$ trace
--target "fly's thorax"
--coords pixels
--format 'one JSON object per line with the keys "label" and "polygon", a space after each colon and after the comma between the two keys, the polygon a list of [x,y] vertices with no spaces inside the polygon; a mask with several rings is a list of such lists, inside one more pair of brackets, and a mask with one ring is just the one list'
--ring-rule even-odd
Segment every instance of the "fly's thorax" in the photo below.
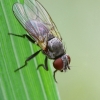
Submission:
{"label": "fly's thorax", "polygon": [[55,37],[56,38],[54,38],[49,41],[48,42],[48,47],[50,54],[51,52],[54,57],[55,58],[63,54],[65,54],[65,50],[64,49],[63,44],[59,39]]}
{"label": "fly's thorax", "polygon": [[44,54],[48,56],[49,59],[54,59],[59,57],[64,54],[65,54],[65,51],[62,43],[58,38],[54,37],[55,38],[52,38],[49,40],[47,44],[46,51],[43,51]]}

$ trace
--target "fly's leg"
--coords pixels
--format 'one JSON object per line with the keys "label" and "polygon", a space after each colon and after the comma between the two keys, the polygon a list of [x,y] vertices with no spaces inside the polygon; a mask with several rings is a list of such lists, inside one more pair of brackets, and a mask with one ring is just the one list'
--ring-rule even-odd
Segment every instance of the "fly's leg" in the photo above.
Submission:
{"label": "fly's leg", "polygon": [[26,37],[30,42],[35,43],[35,41],[28,35],[27,34],[19,35],[11,33],[7,33],[10,35],[17,36],[18,37],[25,38]]}
{"label": "fly's leg", "polygon": [[57,84],[57,82],[55,77],[55,73],[59,70],[55,70],[53,74],[54,79]]}
{"label": "fly's leg", "polygon": [[25,60],[25,64],[17,69],[16,68],[15,72],[21,69],[27,65],[27,62],[33,58],[38,55],[41,50],[38,51],[30,56]]}
{"label": "fly's leg", "polygon": [[70,70],[70,66],[68,66],[69,71]]}
{"label": "fly's leg", "polygon": [[45,65],[43,64],[38,65],[37,70],[39,67],[43,67],[47,72],[48,70],[48,57],[46,55],[45,60]]}

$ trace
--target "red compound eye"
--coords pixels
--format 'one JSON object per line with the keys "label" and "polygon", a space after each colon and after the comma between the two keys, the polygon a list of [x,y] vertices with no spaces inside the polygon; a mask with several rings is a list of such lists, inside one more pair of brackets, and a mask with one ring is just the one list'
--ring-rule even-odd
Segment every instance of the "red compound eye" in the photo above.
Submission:
{"label": "red compound eye", "polygon": [[58,70],[61,70],[63,67],[63,62],[61,58],[57,58],[59,59],[56,59],[53,63],[54,68]]}

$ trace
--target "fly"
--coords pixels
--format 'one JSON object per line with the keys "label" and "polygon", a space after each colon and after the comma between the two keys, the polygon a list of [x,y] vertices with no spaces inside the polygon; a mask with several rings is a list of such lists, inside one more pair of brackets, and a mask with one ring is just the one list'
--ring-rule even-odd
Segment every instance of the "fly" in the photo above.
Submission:
{"label": "fly", "polygon": [[47,11],[42,5],[41,3],[36,0],[33,2],[30,0],[24,0],[24,4],[16,3],[13,6],[13,12],[15,16],[17,19],[28,33],[28,34],[19,35],[11,33],[8,34],[20,37],[25,38],[26,38],[31,42],[37,44],[41,49],[30,56],[26,59],[24,65],[16,69],[15,72],[24,67],[27,65],[27,62],[36,56],[41,52],[45,55],[45,57],[44,64],[42,64],[38,65],[37,69],[42,66],[47,72],[48,70],[48,58],[54,60],[53,65],[55,69],[53,76],[55,81],[56,81],[55,76],[55,74],[58,70],[62,72],[68,70],[66,69],[70,69],[70,67],[69,65],[71,60],[69,55],[67,54],[66,53],[62,40],[60,33],[59,33],[57,28],[51,17]]}

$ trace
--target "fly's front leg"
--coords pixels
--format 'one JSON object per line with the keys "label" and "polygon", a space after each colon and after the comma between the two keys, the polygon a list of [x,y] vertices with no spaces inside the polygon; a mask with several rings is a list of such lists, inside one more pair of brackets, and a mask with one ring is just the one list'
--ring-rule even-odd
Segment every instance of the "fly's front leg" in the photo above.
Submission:
{"label": "fly's front leg", "polygon": [[46,55],[45,60],[45,65],[43,64],[38,65],[37,70],[39,67],[43,67],[47,72],[48,70],[48,57]]}
{"label": "fly's front leg", "polygon": [[55,70],[53,74],[54,79],[57,84],[57,82],[55,77],[55,73],[59,70]]}
{"label": "fly's front leg", "polygon": [[28,35],[27,34],[19,35],[11,33],[7,33],[10,35],[17,36],[18,37],[25,38],[26,37],[30,42],[35,43],[35,41]]}

